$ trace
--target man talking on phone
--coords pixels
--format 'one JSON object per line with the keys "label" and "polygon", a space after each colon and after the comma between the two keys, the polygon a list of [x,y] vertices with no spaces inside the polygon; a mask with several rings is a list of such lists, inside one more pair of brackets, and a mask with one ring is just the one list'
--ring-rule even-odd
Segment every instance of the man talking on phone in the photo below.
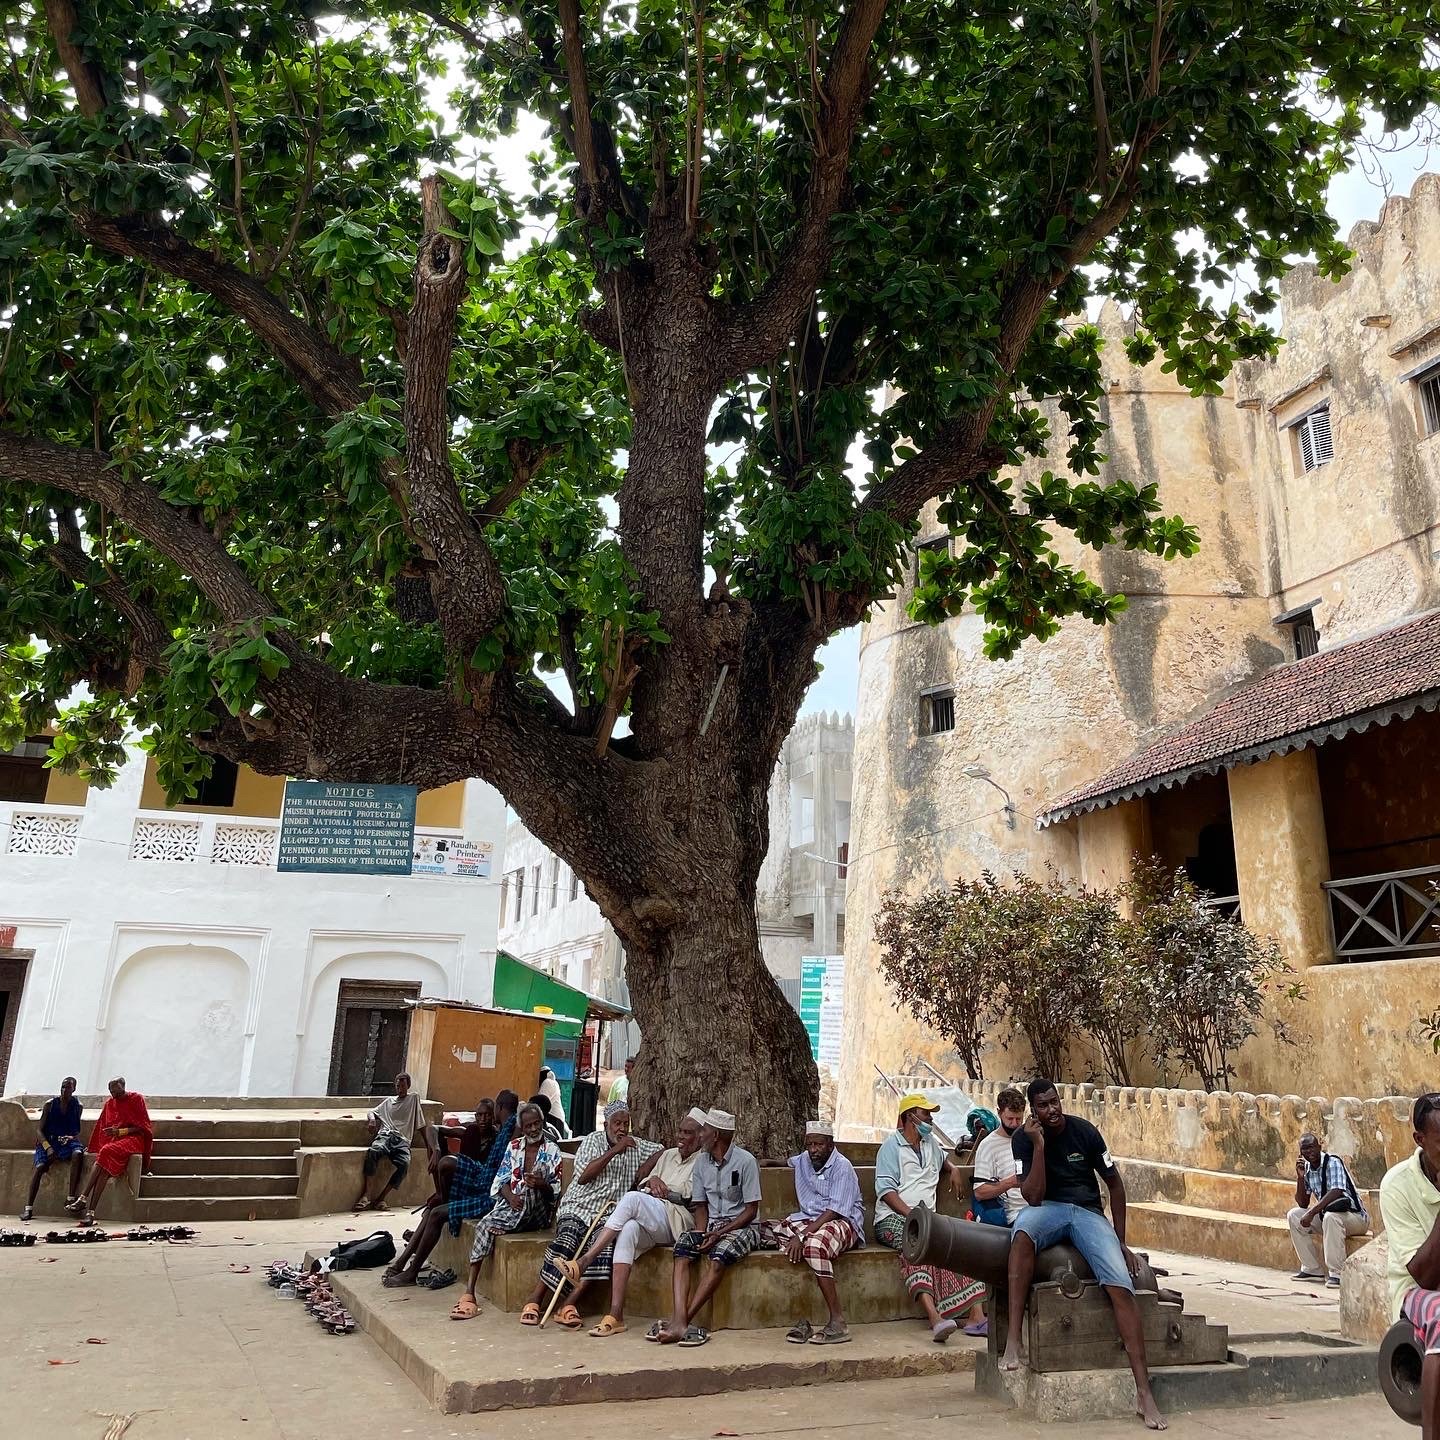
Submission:
{"label": "man talking on phone", "polygon": [[[1167,1429],[1151,1390],[1141,1317],[1134,1296],[1133,1276],[1140,1262],[1124,1244],[1126,1205],[1124,1185],[1099,1130],[1084,1119],[1065,1115],[1054,1081],[1035,1078],[1026,1089],[1031,1113],[1011,1141],[1025,1207],[1014,1221],[1008,1271],[1008,1331],[1001,1369],[1011,1371],[1019,1369],[1021,1329],[1038,1251],[1066,1241],[1079,1251],[1106,1292],[1136,1382],[1136,1411],[1150,1430]],[[1106,1220],[1096,1176],[1104,1180],[1109,1191],[1111,1220]]]}

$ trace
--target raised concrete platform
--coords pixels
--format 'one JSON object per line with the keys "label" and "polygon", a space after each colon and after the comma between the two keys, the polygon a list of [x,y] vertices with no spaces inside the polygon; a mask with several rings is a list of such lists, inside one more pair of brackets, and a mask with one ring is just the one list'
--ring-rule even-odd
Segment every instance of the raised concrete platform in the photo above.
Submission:
{"label": "raised concrete platform", "polygon": [[[512,1316],[487,1307],[476,1320],[460,1323],[447,1318],[459,1290],[385,1290],[378,1271],[336,1273],[331,1283],[366,1333],[406,1374],[435,1407],[449,1414],[544,1406],[705,1395],[833,1382],[971,1372],[983,1342],[957,1337],[945,1346],[935,1345],[919,1320],[855,1326],[852,1343],[834,1347],[788,1345],[781,1330],[719,1332],[707,1345],[693,1349],[654,1345],[642,1338],[649,1319],[633,1318],[627,1333],[607,1340],[593,1339],[584,1331],[522,1329]],[[718,1421],[697,1427],[708,1434],[719,1426]]]}
{"label": "raised concrete platform", "polygon": [[[1300,1399],[1311,1400],[1370,1394],[1376,1389],[1377,1348],[1329,1336],[1294,1332],[1235,1339],[1226,1363],[1152,1368],[1152,1386],[1160,1409],[1166,1414],[1239,1405],[1270,1405]],[[977,1395],[1007,1399],[1028,1418],[1044,1423],[1069,1423],[1133,1415],[1134,1385],[1127,1369],[1040,1373],[1024,1368],[1017,1372],[1003,1373],[988,1353],[977,1359],[975,1385]]]}
{"label": "raised concrete platform", "polygon": [[[755,1252],[730,1271],[713,1299],[697,1318],[697,1323],[718,1330],[752,1330],[789,1326],[802,1317],[823,1323],[825,1308],[808,1267],[792,1265],[781,1252]],[[904,1291],[897,1253],[872,1243],[838,1258],[834,1271],[851,1323],[866,1324],[912,1319],[919,1313]],[[518,1314],[536,1283],[550,1231],[501,1237],[481,1272],[480,1297],[505,1314]],[[626,1309],[638,1315],[667,1316],[672,1306],[673,1257],[668,1249],[655,1248],[642,1256],[633,1268]],[[458,1239],[446,1234],[431,1257],[431,1264],[466,1274],[473,1226],[467,1223]],[[579,1305],[584,1314],[602,1315],[609,1295],[607,1285],[589,1286]]]}
{"label": "raised concrete platform", "polygon": [[[1294,1204],[1294,1180],[1258,1177],[1142,1161],[1120,1159],[1119,1163],[1127,1189],[1127,1240],[1138,1248],[1153,1248],[1293,1272],[1297,1261],[1285,1216]],[[1365,1192],[1365,1203],[1375,1230],[1382,1225],[1377,1193]],[[1347,1238],[1347,1250],[1352,1254],[1368,1243],[1368,1235]]]}

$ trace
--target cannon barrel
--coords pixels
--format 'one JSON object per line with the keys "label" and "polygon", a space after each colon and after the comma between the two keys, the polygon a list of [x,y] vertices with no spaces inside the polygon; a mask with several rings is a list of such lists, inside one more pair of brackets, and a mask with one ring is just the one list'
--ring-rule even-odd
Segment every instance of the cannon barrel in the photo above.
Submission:
{"label": "cannon barrel", "polygon": [[1379,1386],[1382,1394],[1392,1410],[1399,1418],[1413,1425],[1421,1424],[1421,1374],[1423,1358],[1412,1324],[1403,1318],[1391,1326],[1383,1338],[1378,1353]]}
{"label": "cannon barrel", "polygon": [[[1002,1288],[1006,1283],[1011,1234],[1006,1228],[936,1214],[924,1206],[916,1206],[907,1217],[902,1245],[903,1256],[910,1264],[930,1264]],[[1058,1282],[1067,1293],[1078,1293],[1078,1283],[1094,1277],[1080,1251],[1061,1243],[1037,1253],[1033,1283]],[[1158,1283],[1146,1257],[1140,1256],[1140,1273],[1134,1278],[1137,1290],[1158,1291]]]}

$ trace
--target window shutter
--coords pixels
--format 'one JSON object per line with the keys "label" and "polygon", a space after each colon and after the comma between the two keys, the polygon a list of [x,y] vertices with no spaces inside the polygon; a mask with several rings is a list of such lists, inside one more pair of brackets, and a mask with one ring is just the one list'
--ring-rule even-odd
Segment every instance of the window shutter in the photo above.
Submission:
{"label": "window shutter", "polygon": [[1301,452],[1302,470],[1307,473],[1315,468],[1314,453],[1308,416],[1298,427],[1298,436]]}
{"label": "window shutter", "polygon": [[1426,436],[1440,432],[1440,369],[1421,379],[1420,385],[1425,431]]}
{"label": "window shutter", "polygon": [[1315,466],[1323,465],[1332,459],[1333,453],[1329,411],[1327,407],[1315,411],[1310,418],[1313,444]]}

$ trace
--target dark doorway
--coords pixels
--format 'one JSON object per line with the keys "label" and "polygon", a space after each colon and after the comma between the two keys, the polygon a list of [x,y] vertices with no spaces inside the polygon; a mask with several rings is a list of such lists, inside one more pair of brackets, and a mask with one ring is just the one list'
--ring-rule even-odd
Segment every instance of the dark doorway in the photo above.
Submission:
{"label": "dark doorway", "polygon": [[421,984],[406,982],[342,980],[339,989],[328,1093],[334,1095],[372,1096],[391,1093],[395,1077],[406,1065],[410,1011],[407,1001],[420,997]]}
{"label": "dark doorway", "polygon": [[45,758],[49,752],[50,742],[45,736],[32,736],[6,752],[0,752],[0,800],[25,804],[39,804],[44,803],[51,773],[44,765]]}
{"label": "dark doorway", "polygon": [[1238,878],[1233,833],[1228,817],[1224,821],[1207,824],[1198,832],[1196,853],[1186,858],[1185,867],[1189,878],[1197,886],[1215,896],[1226,897],[1235,895],[1238,890]]}
{"label": "dark doorway", "polygon": [[10,949],[0,949],[0,1094],[4,1094],[6,1081],[27,973],[33,952]]}

